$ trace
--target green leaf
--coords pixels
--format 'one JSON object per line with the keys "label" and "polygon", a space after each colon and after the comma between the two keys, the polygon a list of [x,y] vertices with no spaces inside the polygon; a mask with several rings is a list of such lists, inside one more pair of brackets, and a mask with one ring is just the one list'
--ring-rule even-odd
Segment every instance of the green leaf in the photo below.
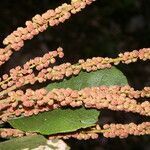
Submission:
{"label": "green leaf", "polygon": [[0,124],[0,128],[2,128],[4,125],[5,124]]}
{"label": "green leaf", "polygon": [[23,131],[27,131],[40,133],[44,135],[49,135],[53,134],[62,133],[68,132],[75,131],[81,128],[86,128],[92,126],[94,126],[98,119],[99,113],[99,111],[92,109],[78,108],[80,109],[58,109],[51,111],[42,113],[36,116],[27,117],[18,119],[10,120],[9,122],[13,127]]}
{"label": "green leaf", "polygon": [[3,142],[0,143],[0,150],[23,150],[27,149],[25,150],[38,149],[56,149],[58,150],[62,148],[61,146],[63,145],[64,150],[69,150],[70,148],[66,145],[67,144],[63,142],[65,141],[59,140],[48,140],[42,136],[40,135],[36,135],[32,136],[28,136],[19,138],[14,138],[10,140]]}
{"label": "green leaf", "polygon": [[38,135],[34,136],[30,136],[19,138],[14,138],[10,140],[3,142],[0,143],[0,150],[19,150],[27,148],[35,148],[41,145],[45,145],[47,140],[42,136],[41,135]]}
{"label": "green leaf", "polygon": [[70,88],[76,90],[80,90],[86,87],[91,87],[105,85],[109,86],[116,85],[124,85],[128,84],[126,77],[123,74],[123,73],[114,67],[110,68],[112,69],[106,69],[100,70],[93,72],[87,73],[82,71],[78,76],[74,76],[68,79],[64,79],[64,80],[60,82],[55,82],[50,84],[45,88],[50,91],[51,90],[55,88]]}
{"label": "green leaf", "polygon": [[[9,123],[15,128],[25,131],[32,131],[41,133],[46,135],[69,132],[72,132],[82,128],[84,128],[92,126],[98,121],[98,118],[100,111],[95,110],[91,109],[92,110],[87,110],[84,108],[77,109],[79,108],[75,109],[60,109],[42,113],[36,116],[19,118],[19,119],[10,120]],[[86,72],[81,72],[78,76],[74,76],[70,78],[64,80],[60,82],[51,83],[46,87],[49,91],[55,88],[69,88],[77,90],[81,90],[82,88],[89,87],[105,85],[111,86],[112,85],[124,85],[128,84],[126,78],[121,71],[120,71],[114,67],[110,68],[112,69],[106,69],[100,70],[93,72],[88,73]]]}

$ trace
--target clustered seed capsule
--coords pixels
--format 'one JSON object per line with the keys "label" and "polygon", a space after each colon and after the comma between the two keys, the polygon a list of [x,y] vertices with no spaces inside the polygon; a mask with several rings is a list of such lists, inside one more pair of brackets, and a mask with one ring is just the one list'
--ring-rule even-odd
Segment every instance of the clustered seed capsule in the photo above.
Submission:
{"label": "clustered seed capsule", "polygon": [[49,26],[54,26],[60,24],[58,23],[63,23],[63,22],[71,17],[71,14],[75,14],[80,11],[86,7],[86,5],[90,5],[94,0],[79,0],[75,2],[70,3],[72,4],[67,4],[65,3],[60,6],[54,10],[52,9],[49,10],[41,15],[38,14],[33,17],[31,21],[26,21],[25,25],[27,26],[25,27],[18,27],[16,31],[15,31],[9,35],[3,40],[3,44],[5,45],[9,45],[6,48],[2,49],[0,49],[0,65],[1,65],[9,59],[12,53],[12,50],[17,51],[19,51],[24,45],[24,41],[27,40],[31,40],[32,38],[40,33],[45,31],[48,27]]}
{"label": "clustered seed capsule", "polygon": [[150,88],[144,88],[142,91],[135,90],[129,86],[109,86],[111,87],[103,86],[99,86],[101,87],[96,87],[86,88],[79,91],[70,89],[69,88],[65,89],[52,89],[54,90],[48,92],[46,89],[41,89],[34,91],[30,89],[27,89],[25,93],[23,91],[19,90],[15,92],[14,91],[9,93],[9,96],[6,100],[0,101],[0,109],[2,112],[1,117],[0,115],[1,120],[6,121],[11,117],[16,116],[24,115],[25,116],[29,116],[40,113],[40,112],[47,111],[61,107],[65,106],[78,107],[83,105],[87,108],[93,108],[100,109],[107,108],[111,110],[118,111],[123,111],[137,113],[142,114],[140,115],[150,116],[150,103],[149,101],[145,101],[141,103],[137,102],[136,99],[142,97],[147,97],[147,93],[150,89]]}

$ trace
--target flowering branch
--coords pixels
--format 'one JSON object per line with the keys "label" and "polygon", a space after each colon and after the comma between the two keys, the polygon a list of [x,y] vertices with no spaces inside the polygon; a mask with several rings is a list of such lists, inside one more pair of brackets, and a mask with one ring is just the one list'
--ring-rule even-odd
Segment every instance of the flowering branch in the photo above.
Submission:
{"label": "flowering branch", "polygon": [[81,140],[93,139],[97,139],[100,133],[102,133],[104,137],[109,138],[113,138],[117,137],[122,138],[126,138],[130,135],[140,136],[141,135],[149,135],[150,133],[150,122],[144,122],[136,126],[136,124],[135,123],[123,124],[105,124],[102,128],[98,125],[94,128],[84,131],[78,132],[67,134],[59,134],[55,136],[49,136],[49,139],[52,139],[57,138],[57,139],[61,138],[65,139],[74,138]]}
{"label": "flowering branch", "polygon": [[57,108],[65,106],[78,107],[83,105],[87,108],[93,108],[100,109],[107,108],[111,110],[117,111],[121,111],[137,113],[142,114],[140,115],[150,116],[150,103],[149,101],[145,101],[141,103],[137,102],[136,99],[142,97],[150,97],[150,87],[146,87],[142,90],[141,91],[135,90],[129,86],[109,86],[111,87],[103,86],[99,86],[101,87],[96,87],[86,88],[79,91],[75,90],[67,89],[55,89],[49,92],[45,89],[41,89],[34,91],[30,89],[27,89],[25,94],[23,91],[19,90],[18,91],[9,93],[9,97],[7,99],[0,101],[1,106],[0,109],[2,113],[0,117],[4,122],[13,117],[22,115],[24,116],[28,116],[35,115],[41,112],[52,110]]}
{"label": "flowering branch", "polygon": [[[37,82],[41,83],[48,80],[57,81],[64,79],[66,77],[70,77],[74,75],[78,75],[81,71],[85,71],[89,72],[99,70],[99,69],[110,68],[114,65],[117,65],[121,63],[126,64],[137,62],[139,60],[145,61],[150,59],[150,48],[145,48],[119,54],[117,58],[112,58],[94,57],[91,59],[83,60],[79,60],[77,64],[71,65],[70,63],[66,63],[56,66],[50,66],[50,64],[54,64],[57,57],[61,58],[65,55],[60,47],[56,50],[48,53],[43,56],[32,59],[25,63],[23,67],[19,66],[10,70],[9,74],[4,74],[0,80],[0,123],[5,122],[15,117],[36,115],[39,113],[55,109],[66,106],[75,107],[79,107],[83,106],[87,108],[94,108],[99,110],[106,108],[115,111],[122,111],[136,113],[145,116],[150,116],[150,104],[149,100],[150,96],[150,87],[144,87],[143,90],[135,90],[129,86],[113,86],[87,87],[78,91],[67,88],[68,89],[54,89],[51,91],[42,88],[37,90],[26,89],[26,91],[16,90],[28,84],[34,84]],[[96,0],[72,0],[70,5],[65,3],[54,10],[51,9],[41,15],[34,16],[31,21],[26,21],[24,28],[20,27],[4,39],[3,43],[6,47],[0,49],[0,66],[8,60],[14,51],[19,51],[24,45],[24,41],[29,40],[41,32],[45,31],[50,26],[54,26],[59,24],[70,18],[71,14],[74,14],[80,11],[88,5],[89,5]],[[49,136],[49,138],[62,138],[67,139],[72,137],[74,138],[81,139],[98,138],[98,134],[101,133],[106,137],[114,138],[115,137],[125,138],[129,135],[141,135],[150,134],[150,122],[144,122],[138,125],[133,123],[127,124],[105,124],[102,128],[98,125],[80,132]],[[11,137],[19,137],[38,133],[29,133],[21,131],[17,129],[0,128],[0,137],[4,138]],[[138,98],[144,98],[145,102],[139,102]]]}
{"label": "flowering branch", "polygon": [[[39,71],[43,69],[48,67],[50,63],[51,64],[54,64],[56,62],[56,58],[58,55],[60,59],[61,58],[64,56],[63,49],[59,47],[56,51],[52,51],[47,53],[42,57],[37,57],[26,62],[23,66],[23,67],[18,66],[15,68],[11,69],[9,75],[8,74],[4,74],[2,77],[2,79],[0,78],[2,81],[1,80],[0,85],[2,89],[7,89],[9,91],[8,87],[10,87],[14,85],[17,87],[18,87],[22,86],[25,81],[26,77],[28,80],[30,75],[31,77],[33,74],[34,69],[37,69],[35,70]],[[31,84],[35,83],[32,80]]]}
{"label": "flowering branch", "polygon": [[[53,135],[49,136],[49,139],[64,139],[75,138],[80,140],[97,139],[99,136],[99,134],[103,134],[104,137],[109,138],[113,138],[117,137],[122,138],[126,138],[130,135],[140,136],[141,135],[149,135],[150,133],[150,122],[143,122],[143,123],[136,125],[135,123],[123,124],[104,124],[102,128],[98,125],[97,125],[94,127],[81,131],[77,131],[77,132],[61,134]],[[24,132],[17,129],[7,129],[3,128],[1,129],[0,130],[0,137],[4,138],[15,137],[20,137],[28,135],[34,135],[37,133],[28,132]]]}
{"label": "flowering branch", "polygon": [[[58,66],[50,67],[46,69],[42,69],[44,66],[47,67],[49,63],[49,59],[47,62],[46,58],[44,58],[48,56],[47,60],[48,59],[51,52],[49,54],[45,54],[45,56],[41,59],[46,63],[41,65],[37,64],[40,58],[35,58],[35,59],[26,63],[22,68],[19,66],[14,69],[10,69],[10,74],[11,78],[10,78],[8,74],[3,75],[3,80],[0,84],[3,89],[7,89],[0,92],[0,97],[18,88],[28,84],[33,84],[37,81],[41,83],[42,82],[46,82],[44,81],[49,80],[56,81],[61,80],[65,77],[68,77],[74,75],[78,75],[82,69],[88,72],[106,68],[111,68],[112,64],[117,65],[120,63],[130,64],[129,63],[135,62],[139,59],[144,61],[149,60],[150,60],[150,49],[148,48],[144,48],[137,51],[138,50],[134,50],[131,52],[126,52],[123,54],[119,54],[117,58],[111,58],[105,57],[107,58],[98,57],[94,57],[91,59],[87,59],[86,61],[82,60],[78,60],[78,64],[72,65],[69,63],[65,63]],[[39,72],[37,76],[34,74],[32,67],[36,65],[36,69],[40,71]],[[59,57],[63,57],[63,53],[61,49],[59,48],[57,52],[57,55],[59,55]],[[54,60],[54,59],[50,60],[53,64]],[[54,54],[51,55],[56,55],[56,52],[53,52]],[[28,74],[28,75],[25,74],[29,73]],[[33,64],[35,65],[30,65]],[[11,82],[10,81],[12,78]],[[8,82],[7,84],[5,83]],[[11,88],[6,88],[9,87]]]}
{"label": "flowering branch", "polygon": [[4,39],[3,44],[7,46],[6,47],[0,49],[0,66],[5,63],[9,59],[13,52],[14,51],[19,51],[24,45],[24,41],[29,40],[30,40],[41,32],[45,31],[48,27],[49,26],[54,26],[60,24],[58,23],[63,23],[63,22],[71,17],[71,14],[75,14],[85,8],[86,6],[91,4],[91,3],[96,0],[75,0],[77,1],[72,1],[72,3],[71,4],[67,4],[65,3],[60,6],[54,10],[51,9],[41,15],[38,14],[33,17],[32,20],[33,21],[26,21],[25,25],[27,26],[25,27],[18,27],[16,31],[15,31],[9,35]]}

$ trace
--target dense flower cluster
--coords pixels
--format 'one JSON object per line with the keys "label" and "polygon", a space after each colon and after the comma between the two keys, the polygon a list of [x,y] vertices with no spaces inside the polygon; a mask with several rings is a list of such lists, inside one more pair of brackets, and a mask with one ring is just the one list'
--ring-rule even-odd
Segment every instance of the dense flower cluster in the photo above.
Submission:
{"label": "dense flower cluster", "polygon": [[67,139],[74,138],[80,140],[96,139],[100,136],[96,133],[92,132],[76,132],[74,133],[66,134],[62,134],[53,136],[49,136],[50,141],[52,139]]}
{"label": "dense flower cluster", "polygon": [[83,105],[87,108],[94,108],[98,109],[107,108],[111,110],[118,111],[123,111],[137,113],[142,114],[140,115],[150,116],[150,103],[149,101],[145,101],[141,103],[137,102],[136,99],[142,97],[149,97],[150,89],[149,87],[145,88],[141,91],[135,90],[129,86],[109,86],[111,87],[103,86],[99,86],[101,87],[96,87],[86,88],[79,91],[70,89],[55,89],[49,92],[45,89],[41,89],[34,91],[30,89],[27,89],[25,93],[23,91],[19,90],[15,92],[10,92],[8,98],[2,101],[0,101],[0,110],[3,111],[1,116],[0,117],[3,121],[6,121],[8,117],[18,116],[22,115],[26,116],[30,116],[38,113],[41,112],[50,110],[65,106],[78,107]]}
{"label": "dense flower cluster", "polygon": [[142,123],[138,125],[137,125],[133,123],[125,124],[126,125],[118,124],[111,124],[109,125],[107,124],[103,126],[103,129],[107,131],[102,134],[107,138],[108,137],[113,138],[119,136],[117,137],[123,138],[127,138],[129,134],[130,135],[143,135],[150,134],[150,122],[144,122]]}
{"label": "dense flower cluster", "polygon": [[[106,68],[111,68],[112,65],[117,65],[120,63],[127,64],[135,62],[139,60],[145,61],[150,59],[150,48],[145,48],[119,54],[117,58],[111,58],[95,57],[91,59],[83,60],[79,60],[77,64],[72,65],[69,63],[64,63],[57,66],[50,66],[50,64],[54,64],[57,57],[62,58],[64,55],[62,48],[59,47],[57,50],[47,53],[43,56],[32,59],[25,63],[22,67],[18,66],[10,70],[9,74],[4,74],[0,79],[0,123],[3,123],[14,117],[37,115],[38,113],[55,109],[66,106],[75,107],[83,106],[87,108],[103,109],[105,108],[116,111],[121,111],[137,113],[146,116],[150,116],[150,102],[148,101],[150,97],[150,87],[144,87],[143,90],[135,90],[129,86],[112,86],[88,87],[80,90],[80,91],[69,89],[54,89],[51,91],[42,88],[37,90],[27,89],[25,92],[21,90],[16,90],[27,84],[33,84],[36,82],[42,83],[48,80],[53,81],[58,81],[70,76],[77,75],[82,71],[86,71],[88,72]],[[59,24],[70,18],[71,14],[74,14],[80,11],[95,0],[72,0],[70,4],[64,4],[58,7],[54,10],[51,9],[41,15],[34,16],[31,21],[26,21],[24,28],[20,27],[15,31],[4,39],[3,43],[6,47],[0,49],[0,66],[8,60],[14,51],[18,51],[24,46],[24,41],[29,40],[41,32],[45,31],[50,26],[54,26]],[[87,139],[91,138],[94,139],[98,138],[98,134],[101,133],[106,137],[114,138],[115,137],[125,138],[129,135],[141,135],[150,134],[150,122],[144,122],[138,125],[133,123],[122,125],[124,124],[105,124],[102,128],[98,125],[88,130],[84,130],[81,132],[71,133],[63,135],[63,134],[48,137],[51,139],[56,138],[62,138],[67,139],[72,137],[79,139]],[[15,129],[10,129],[0,128],[0,137],[4,138],[11,137],[18,137],[35,134],[37,133],[28,133]],[[145,102],[138,102],[138,98],[144,98]]]}
{"label": "dense flower cluster", "polygon": [[[134,123],[124,124],[113,124],[115,123],[109,124],[104,124],[102,128],[98,125],[96,125],[96,127],[89,129],[88,129],[81,131],[77,131],[77,132],[53,135],[49,136],[49,139],[58,139],[62,138],[64,139],[75,138],[81,140],[93,139],[97,139],[99,136],[99,134],[103,134],[104,137],[109,138],[113,138],[117,137],[122,138],[126,138],[130,135],[140,136],[141,135],[146,135],[150,134],[150,122],[144,122],[140,124],[138,124],[138,125]],[[0,130],[0,137],[4,138],[11,137],[20,137],[28,135],[33,135],[37,134],[35,133],[24,132],[17,129],[5,129],[5,128]]]}
{"label": "dense flower cluster", "polygon": [[[79,60],[78,64],[72,65],[69,63],[65,63],[58,66],[50,67],[48,67],[49,63],[54,63],[55,61],[54,57],[58,55],[61,57],[64,55],[61,48],[58,48],[57,52],[55,51],[44,55],[43,58],[35,58],[35,59],[28,62],[22,67],[18,66],[14,69],[10,69],[10,75],[7,74],[3,75],[3,80],[0,84],[3,89],[6,89],[7,87],[11,87],[7,89],[1,92],[0,91],[0,96],[2,96],[13,90],[14,90],[24,85],[29,84],[33,84],[37,81],[41,83],[41,82],[45,82],[47,80],[53,80],[51,81],[61,80],[65,77],[68,77],[73,75],[77,75],[79,74],[81,70],[87,71],[87,72],[99,70],[100,69],[109,68],[113,65],[112,64],[116,65],[120,63],[120,62],[125,63],[131,63],[137,61],[137,59],[148,60],[150,59],[150,50],[149,48],[145,49],[146,48],[138,50],[140,51],[135,50],[131,52],[126,52],[123,54],[118,54],[120,55],[116,58],[109,58],[95,57],[91,59],[83,60]],[[39,71],[38,75],[35,74],[33,70],[33,66],[34,67]],[[54,56],[52,56],[50,60],[50,55]]]}
{"label": "dense flower cluster", "polygon": [[143,123],[136,125],[135,123],[123,124],[105,124],[102,128],[98,125],[96,125],[96,127],[90,130],[89,130],[78,132],[67,134],[62,134],[54,136],[49,136],[49,139],[60,138],[67,139],[71,138],[75,138],[81,140],[93,139],[97,139],[99,135],[99,133],[102,133],[104,137],[109,138],[113,138],[117,137],[122,138],[126,138],[130,135],[140,136],[141,135],[146,135],[150,134],[150,122],[143,122]]}
{"label": "dense flower cluster", "polygon": [[13,50],[16,51],[20,50],[24,45],[24,41],[26,40],[30,40],[35,36],[44,31],[49,27],[47,26],[54,26],[60,24],[58,23],[63,23],[63,22],[71,17],[71,14],[75,14],[80,11],[88,5],[90,5],[94,0],[79,0],[75,1],[71,1],[73,2],[71,4],[67,4],[65,3],[55,9],[56,10],[51,9],[41,15],[38,14],[33,17],[31,21],[26,21],[25,25],[27,26],[25,27],[18,27],[16,31],[13,32],[4,39],[3,44],[8,46],[4,47],[6,48],[0,49],[0,66],[9,59],[11,55],[13,52]]}
{"label": "dense flower cluster", "polygon": [[110,65],[119,65],[117,64],[122,63],[127,64],[135,62],[139,59],[144,61],[149,60],[150,60],[150,48],[145,48],[138,50],[134,50],[131,52],[120,53],[117,58],[111,58],[105,57],[107,58],[99,57],[95,57],[91,59],[87,59],[86,61],[82,60],[79,60],[79,64],[83,65],[82,66],[82,68],[86,68],[87,71],[93,71],[98,69],[109,68],[112,66]]}
{"label": "dense flower cluster", "polygon": [[10,59],[10,57],[12,54],[13,53],[11,49],[10,50],[10,46],[5,47],[7,48],[0,48],[0,66]]}
{"label": "dense flower cluster", "polygon": [[27,135],[33,135],[36,133],[29,133],[21,131],[17,129],[5,128],[7,129],[3,128],[1,129],[0,130],[0,137],[3,138],[17,137],[21,137]]}
{"label": "dense flower cluster", "polygon": [[9,74],[4,74],[0,80],[0,85],[2,89],[7,89],[9,87],[14,86],[19,87],[25,84],[25,83],[29,83],[34,84],[34,82],[37,80],[33,78],[35,77],[34,70],[35,70],[39,71],[43,69],[48,67],[50,64],[54,64],[57,56],[61,58],[64,56],[63,49],[59,47],[57,50],[46,53],[43,57],[37,57],[35,58],[30,60],[23,65],[23,67],[18,66],[12,69],[11,69]]}

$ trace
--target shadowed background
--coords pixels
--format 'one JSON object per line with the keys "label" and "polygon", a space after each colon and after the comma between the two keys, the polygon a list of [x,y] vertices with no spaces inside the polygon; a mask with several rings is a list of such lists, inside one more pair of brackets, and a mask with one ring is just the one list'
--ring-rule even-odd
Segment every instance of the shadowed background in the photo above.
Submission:
{"label": "shadowed background", "polygon": [[[116,57],[121,52],[129,51],[146,47],[150,47],[150,0],[137,0],[133,1],[129,0],[98,0],[93,4],[81,12],[75,15],[69,20],[64,23],[56,27],[49,27],[47,31],[39,35],[30,41],[26,41],[24,46],[20,52],[14,53],[11,59],[6,64],[2,66],[0,74],[2,74],[9,71],[9,69],[17,65],[21,65],[31,58],[42,55],[47,52],[55,49],[60,46],[64,48],[65,56],[63,62],[77,63],[78,59],[84,58],[84,59],[96,56],[111,57]],[[54,8],[65,2],[71,2],[67,0],[28,0],[1,0],[0,7],[0,45],[2,48],[2,42],[4,38],[18,27],[23,26],[26,20],[30,20],[35,14],[41,14],[50,8]],[[89,141],[68,140],[67,143],[74,149],[92,149],[97,150],[118,149],[122,148],[122,150],[131,149],[148,150],[150,147],[149,138],[145,136],[143,137],[131,137],[121,140],[117,138],[115,139],[106,139],[100,136],[99,140]],[[137,89],[141,89],[145,86],[150,86],[150,63],[148,62],[140,62],[129,65],[119,65],[118,67],[128,78],[130,85]],[[128,123],[133,121],[138,123],[146,119],[135,114],[116,112],[111,112],[106,110],[102,112],[102,120],[109,123],[114,122]]]}

